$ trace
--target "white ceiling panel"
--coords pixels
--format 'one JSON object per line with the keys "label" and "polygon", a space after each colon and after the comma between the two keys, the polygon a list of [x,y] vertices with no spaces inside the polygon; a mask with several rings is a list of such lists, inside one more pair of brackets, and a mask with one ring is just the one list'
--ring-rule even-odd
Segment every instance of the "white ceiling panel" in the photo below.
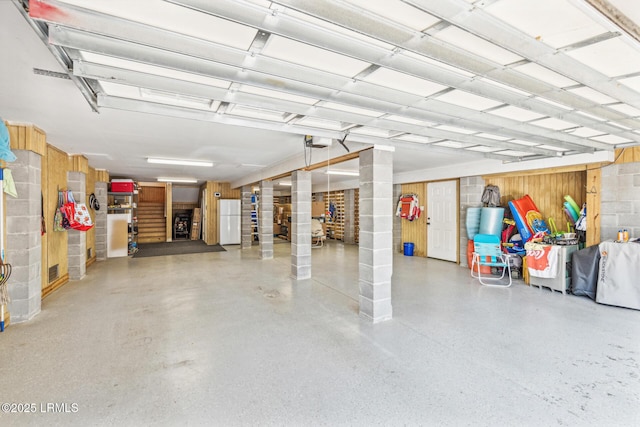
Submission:
{"label": "white ceiling panel", "polygon": [[424,136],[410,134],[406,134],[401,136],[394,138],[393,139],[410,142],[419,143],[424,144],[429,143],[433,140],[429,138]]}
{"label": "white ceiling panel", "polygon": [[423,96],[428,96],[447,88],[447,86],[442,85],[418,78],[410,75],[385,68],[381,68],[364,77],[362,80],[390,88],[406,92]]}
{"label": "white ceiling panel", "polygon": [[371,65],[369,63],[305,44],[292,40],[277,36],[271,36],[262,51],[264,55],[297,64],[348,77],[353,77]]}
{"label": "white ceiling panel", "polygon": [[345,28],[314,17],[299,12],[291,9],[286,9],[283,13],[333,32],[345,35],[351,38],[357,39],[389,50],[391,51],[394,47],[394,45],[383,42],[379,40]]}
{"label": "white ceiling panel", "polygon": [[468,77],[473,77],[476,75],[460,68],[454,67],[450,65],[416,53],[409,51],[402,51],[399,55],[404,55],[409,57],[415,59],[428,63],[452,72],[453,73]]}
{"label": "white ceiling panel", "polygon": [[633,77],[624,79],[620,79],[619,82],[630,88],[635,91],[640,92],[640,76],[635,76],[637,77]]}
{"label": "white ceiling panel", "polygon": [[477,79],[488,84],[514,92],[518,94],[520,94],[526,97],[531,96],[528,92],[521,90],[515,87],[500,83],[490,79],[482,77],[484,78],[482,78]]}
{"label": "white ceiling panel", "polygon": [[550,0],[520,1],[500,0],[486,7],[486,11],[527,34],[536,40],[543,42],[555,48],[559,48],[570,45],[606,32],[605,28],[600,25],[566,0]]}
{"label": "white ceiling panel", "polygon": [[442,130],[460,133],[465,134],[472,134],[477,132],[474,130],[467,129],[453,126],[445,125],[441,125],[434,127],[436,128]]}
{"label": "white ceiling panel", "polygon": [[568,132],[571,134],[581,137],[587,138],[598,135],[602,135],[603,133],[604,132],[600,131],[587,127],[579,127]]}
{"label": "white ceiling panel", "polygon": [[519,61],[524,58],[516,54],[476,36],[457,27],[451,26],[439,32],[434,37],[452,44],[457,47],[484,57],[499,64],[504,65]]}
{"label": "white ceiling panel", "polygon": [[495,147],[481,146],[473,146],[475,147],[470,147],[466,149],[470,151],[482,152],[486,153],[499,151],[500,149]]}
{"label": "white ceiling panel", "polygon": [[[640,71],[640,52],[629,45],[619,38],[606,40],[601,42],[568,52],[567,54],[579,61],[610,77],[622,76]],[[624,60],[619,59],[624,58]]]}
{"label": "white ceiling panel", "polygon": [[230,88],[231,82],[193,73],[186,72],[173,69],[156,66],[134,61],[127,60],[119,58],[82,51],[80,54],[83,60],[99,64],[156,75],[192,82],[198,83],[221,88]]}
{"label": "white ceiling panel", "polygon": [[284,92],[282,92],[246,85],[242,85],[239,89],[240,92],[244,92],[268,97],[290,101],[308,105],[312,105],[319,101],[318,100]]}
{"label": "white ceiling panel", "polygon": [[459,90],[454,90],[434,98],[444,102],[445,102],[480,111],[503,104],[501,102]]}
{"label": "white ceiling panel", "polygon": [[627,104],[616,104],[614,105],[609,105],[609,108],[615,110],[632,117],[640,117],[640,109],[638,109]]}
{"label": "white ceiling panel", "polygon": [[307,116],[297,120],[295,122],[297,125],[313,127],[321,129],[326,129],[337,130],[341,131],[350,126],[340,122],[323,119],[316,118]]}
{"label": "white ceiling panel", "polygon": [[496,152],[497,154],[509,156],[514,157],[525,157],[531,154],[525,151],[507,150],[503,150],[505,151],[500,151]]}
{"label": "white ceiling panel", "polygon": [[361,127],[357,127],[349,130],[349,133],[378,137],[385,138],[389,137],[389,131],[384,129],[363,126]]}
{"label": "white ceiling panel", "polygon": [[464,144],[459,142],[451,141],[441,141],[443,142],[439,142],[432,144],[437,146],[444,147],[458,149],[464,147]]}
{"label": "white ceiling panel", "polygon": [[567,151],[569,149],[561,148],[555,146],[543,144],[544,145],[539,145],[538,148],[545,149],[553,150],[562,152]]}
{"label": "white ceiling panel", "polygon": [[561,88],[578,84],[577,82],[538,64],[530,62],[526,64],[515,67],[513,69],[522,73],[538,79],[555,86]]}
{"label": "white ceiling panel", "polygon": [[323,107],[352,113],[359,114],[372,117],[379,117],[386,113],[378,111],[354,107],[342,104],[331,102],[322,102],[321,105]]}
{"label": "white ceiling panel", "polygon": [[539,97],[535,97],[536,100],[547,104],[552,105],[556,107],[561,108],[568,111],[572,110],[572,108],[562,104],[552,101],[549,100],[545,98]]}
{"label": "white ceiling panel", "polygon": [[525,146],[538,146],[539,144],[533,142],[515,139],[510,141],[508,141],[514,144]]}
{"label": "white ceiling panel", "polygon": [[601,136],[596,136],[589,139],[591,139],[602,142],[615,145],[617,144],[621,144],[631,142],[628,139],[613,135],[603,135]]}
{"label": "white ceiling panel", "polygon": [[535,125],[550,129],[557,130],[561,130],[571,128],[576,126],[576,124],[572,123],[562,120],[554,118],[547,118],[545,119],[537,120],[531,123]]}
{"label": "white ceiling panel", "polygon": [[255,108],[233,104],[226,109],[225,114],[226,114],[250,118],[279,122],[284,123],[289,115],[285,113],[277,111],[262,109]]}
{"label": "white ceiling panel", "polygon": [[579,87],[581,88],[569,89],[568,91],[576,94],[592,101],[598,104],[607,104],[616,102],[616,100],[610,97],[590,88],[586,87]]}
{"label": "white ceiling panel", "polygon": [[512,138],[497,135],[486,133],[477,133],[476,136],[484,138],[499,140],[503,140],[502,141],[511,139]]}
{"label": "white ceiling panel", "polygon": [[545,117],[543,114],[538,113],[528,110],[513,106],[508,106],[496,109],[488,112],[490,114],[524,122]]}
{"label": "white ceiling panel", "polygon": [[[93,0],[89,2],[85,0],[60,0],[64,3],[73,4],[86,8],[165,29],[174,32],[222,44],[228,46],[245,50],[249,48],[257,32],[256,29],[186,8],[162,1]],[[210,30],[215,27],[215,31]]]}
{"label": "white ceiling panel", "polygon": [[435,123],[411,118],[409,117],[394,115],[388,115],[384,117],[384,118],[388,120],[395,121],[403,123],[418,125],[424,126],[426,127],[434,125]]}
{"label": "white ceiling panel", "polygon": [[[368,11],[387,18],[418,31],[422,31],[440,21],[435,17],[398,0],[346,0],[350,3],[363,9],[363,11]],[[392,9],[393,13],[389,13]]]}

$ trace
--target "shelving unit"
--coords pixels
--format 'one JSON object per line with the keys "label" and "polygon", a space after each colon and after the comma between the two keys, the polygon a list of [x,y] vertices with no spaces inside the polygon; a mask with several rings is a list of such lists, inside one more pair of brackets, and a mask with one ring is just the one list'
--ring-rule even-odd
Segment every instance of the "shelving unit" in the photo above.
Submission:
{"label": "shelving unit", "polygon": [[131,255],[137,250],[137,235],[136,192],[108,192],[107,217],[107,257],[119,257]]}
{"label": "shelving unit", "polygon": [[252,208],[251,212],[252,236],[252,241],[259,242],[259,219],[258,214],[259,196],[256,194],[251,194],[251,204]]}
{"label": "shelving unit", "polygon": [[330,203],[333,203],[335,207],[335,218],[331,221],[326,221],[328,237],[335,239],[342,240],[344,239],[344,191],[332,191],[328,193],[324,193],[325,211],[329,211],[329,207]]}

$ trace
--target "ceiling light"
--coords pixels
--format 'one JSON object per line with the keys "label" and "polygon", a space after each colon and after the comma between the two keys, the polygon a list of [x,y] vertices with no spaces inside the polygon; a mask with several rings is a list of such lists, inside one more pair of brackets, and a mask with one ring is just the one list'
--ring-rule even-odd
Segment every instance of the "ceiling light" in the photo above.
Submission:
{"label": "ceiling light", "polygon": [[280,182],[279,185],[286,186],[292,186],[292,183],[290,182]]}
{"label": "ceiling light", "polygon": [[156,179],[159,182],[164,182],[183,183],[197,183],[198,181],[197,179],[187,178],[175,178],[161,177]]}
{"label": "ceiling light", "polygon": [[173,159],[149,158],[147,159],[148,163],[160,164],[179,165],[191,166],[212,167],[214,162],[206,161],[185,160]]}
{"label": "ceiling light", "polygon": [[331,175],[336,175],[355,176],[359,176],[359,172],[355,171],[345,171],[333,170],[329,170],[325,173]]}

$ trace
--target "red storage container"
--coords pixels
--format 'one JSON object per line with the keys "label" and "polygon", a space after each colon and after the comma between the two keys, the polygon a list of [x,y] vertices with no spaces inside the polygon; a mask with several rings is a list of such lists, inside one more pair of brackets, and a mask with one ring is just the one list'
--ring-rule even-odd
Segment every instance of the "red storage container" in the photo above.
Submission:
{"label": "red storage container", "polygon": [[133,180],[112,180],[111,183],[111,192],[132,193],[134,190],[134,185]]}

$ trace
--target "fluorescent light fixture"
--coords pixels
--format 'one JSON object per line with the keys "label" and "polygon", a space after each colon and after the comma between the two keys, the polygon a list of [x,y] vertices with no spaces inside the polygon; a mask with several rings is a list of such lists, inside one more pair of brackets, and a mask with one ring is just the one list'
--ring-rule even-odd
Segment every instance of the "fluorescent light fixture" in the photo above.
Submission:
{"label": "fluorescent light fixture", "polygon": [[333,170],[329,170],[325,173],[331,175],[336,175],[355,176],[359,176],[359,172],[355,171],[347,171]]}
{"label": "fluorescent light fixture", "polygon": [[197,179],[189,178],[175,178],[161,177],[156,179],[159,182],[164,182],[183,183],[197,183],[198,181]]}
{"label": "fluorescent light fixture", "polygon": [[279,185],[286,186],[292,186],[292,183],[290,182],[280,182]]}
{"label": "fluorescent light fixture", "polygon": [[151,158],[147,158],[148,163],[160,164],[179,165],[191,166],[212,167],[214,162],[206,161],[187,160],[173,159]]}

